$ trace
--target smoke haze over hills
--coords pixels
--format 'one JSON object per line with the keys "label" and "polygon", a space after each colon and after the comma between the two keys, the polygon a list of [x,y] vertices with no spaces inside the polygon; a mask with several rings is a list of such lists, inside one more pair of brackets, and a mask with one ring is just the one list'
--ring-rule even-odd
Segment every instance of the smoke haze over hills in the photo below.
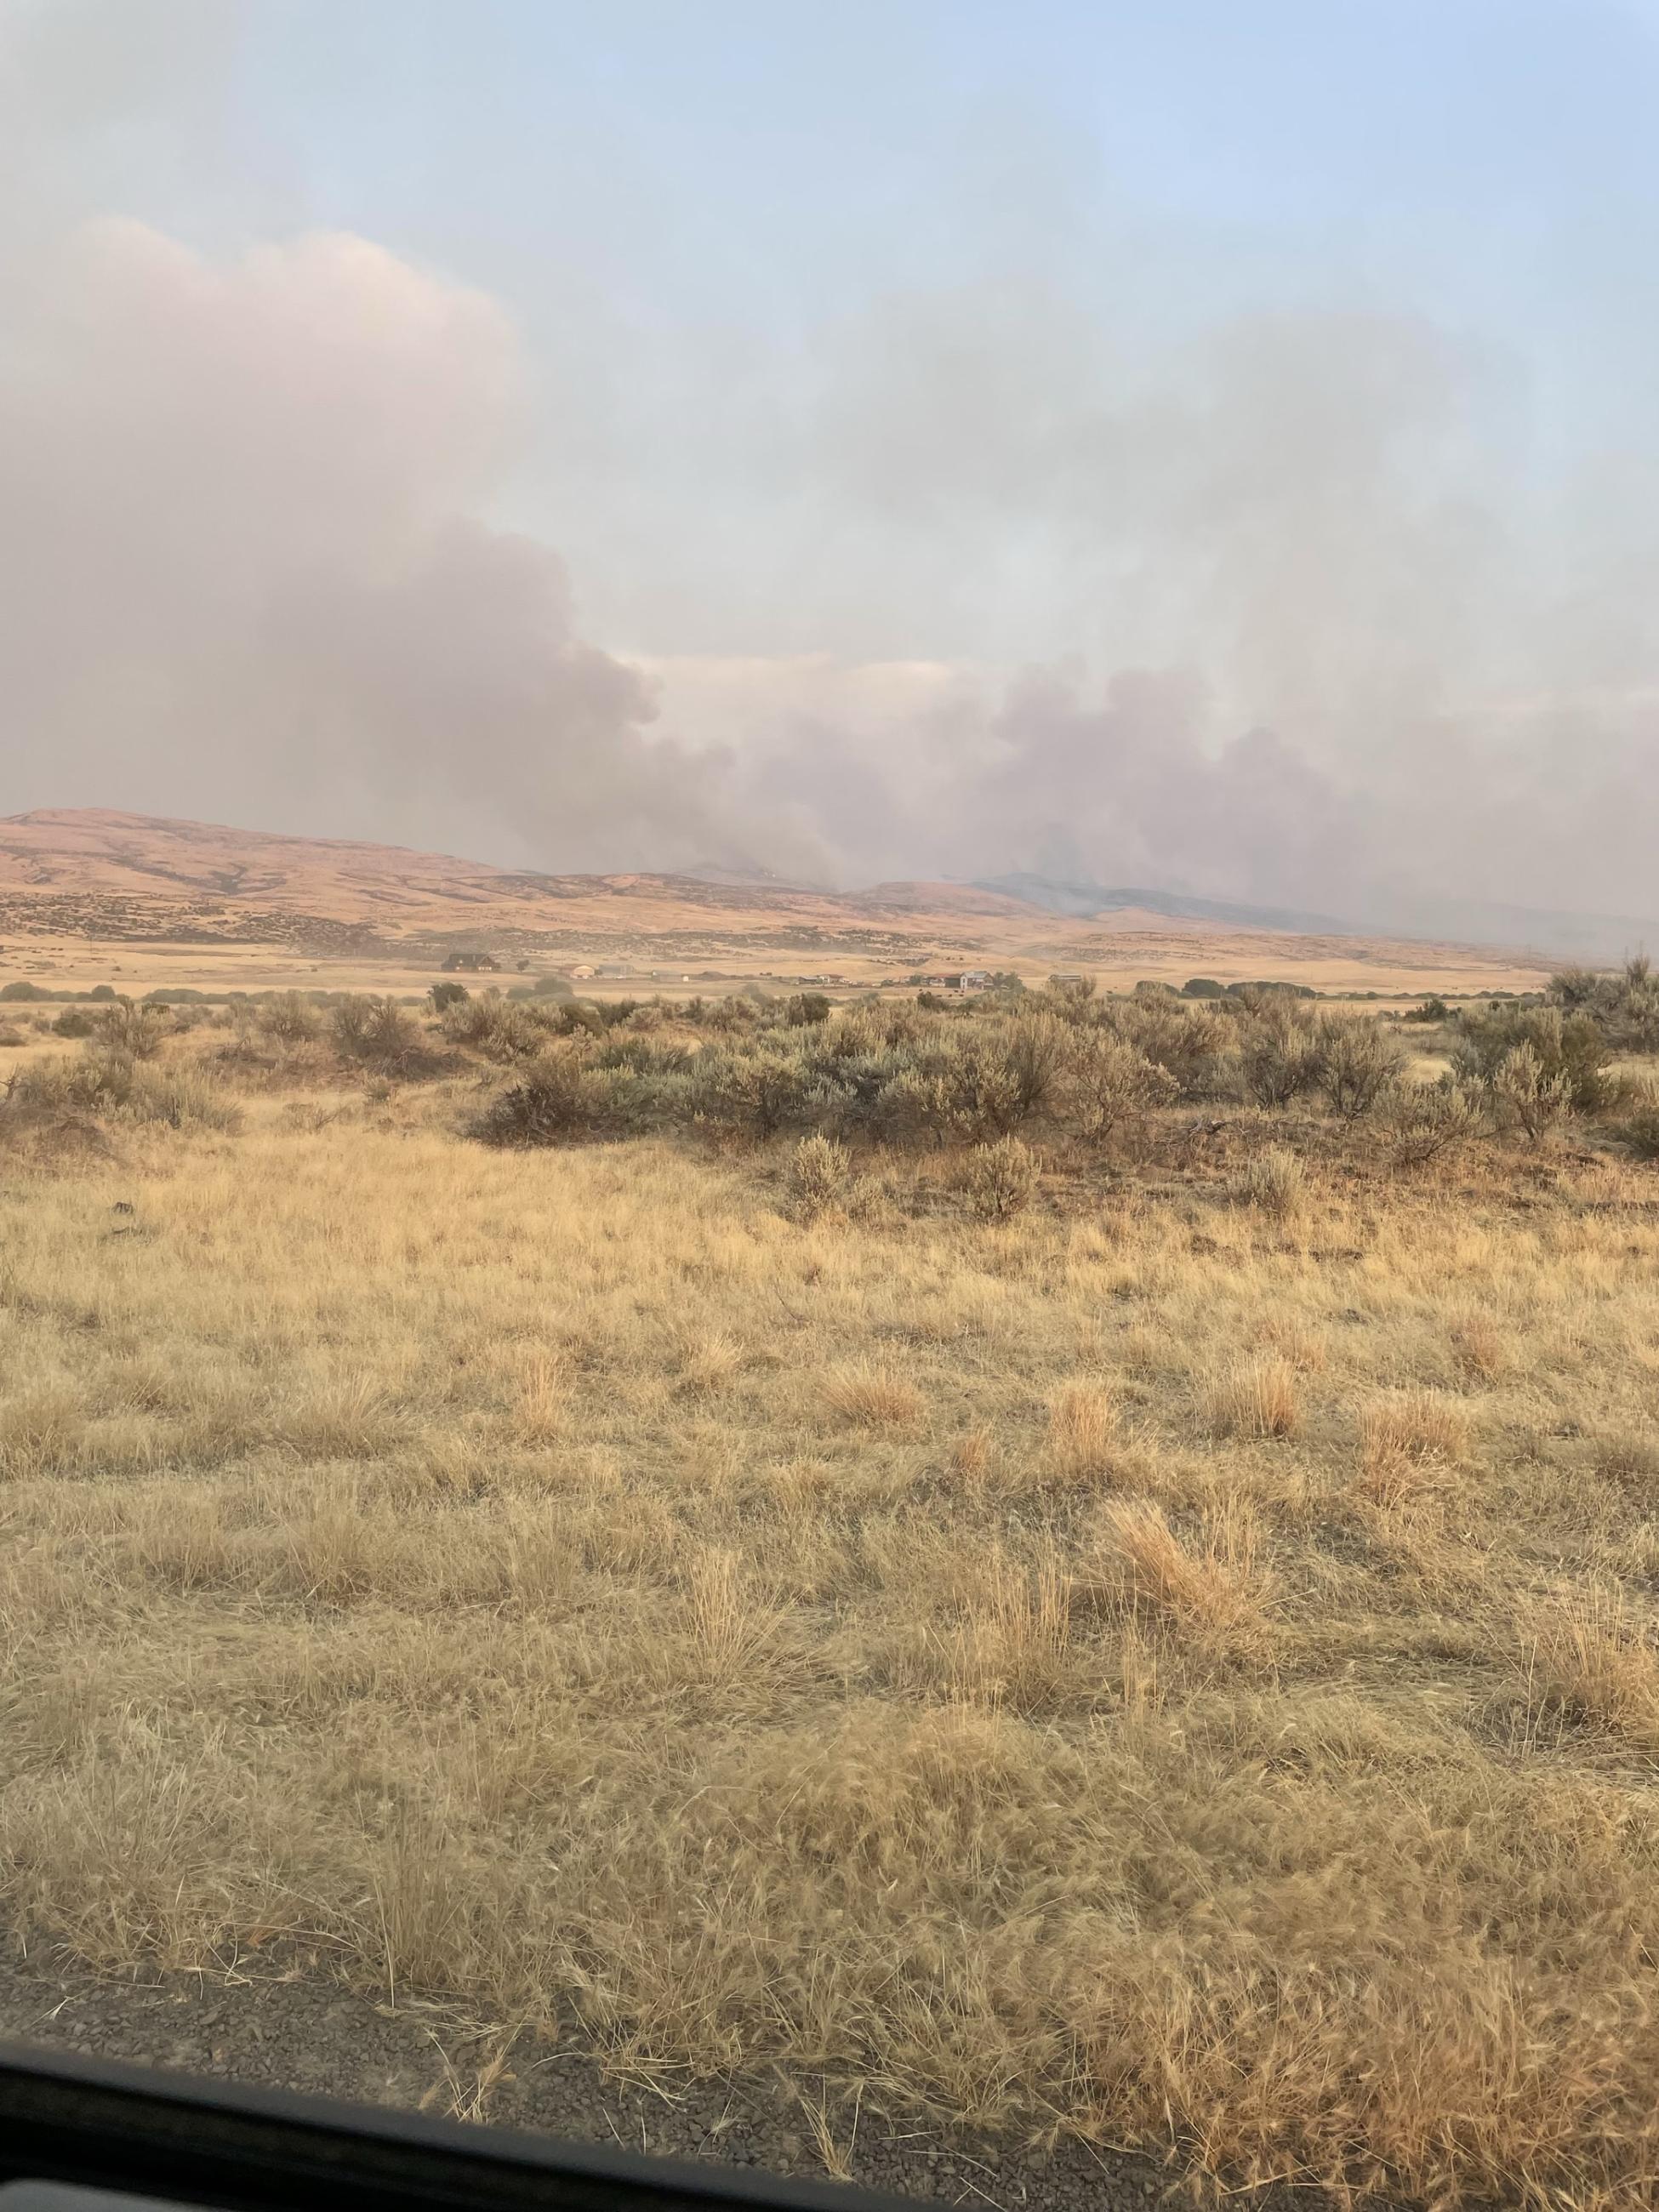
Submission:
{"label": "smoke haze over hills", "polygon": [[[580,189],[525,168],[507,122],[489,193],[523,170],[521,210],[443,189],[467,162],[465,81],[448,111],[436,17],[421,10],[425,60],[386,63],[441,146],[425,189],[398,197],[368,148],[353,170],[330,135],[364,56],[362,31],[325,65],[318,15],[136,3],[11,9],[0,21],[3,239],[14,270],[0,338],[0,681],[8,715],[0,809],[100,804],[404,842],[550,869],[755,866],[823,884],[1030,871],[1444,930],[1485,904],[1645,915],[1659,811],[1658,428],[1631,395],[1650,384],[1659,335],[1620,288],[1659,191],[1632,140],[1574,284],[1561,256],[1603,173],[1569,174],[1567,124],[1531,147],[1539,202],[1508,243],[1533,275],[1507,295],[1477,265],[1478,222],[1413,257],[1396,244],[1356,275],[1332,240],[1263,205],[1221,227],[1213,193],[969,95],[915,168],[889,178],[915,252],[876,244],[889,211],[779,171],[816,246],[800,266],[757,211],[744,262],[696,234],[706,282],[684,294],[640,243],[656,192],[755,187],[781,158],[769,135],[697,160],[665,124],[652,155],[586,154]],[[1628,12],[1543,9],[1519,27],[1496,94],[1522,132],[1549,76],[1659,77],[1652,35]],[[855,134],[857,9],[817,94],[762,40],[752,65],[829,165]],[[679,34],[658,9],[623,9],[612,57],[651,62],[625,95],[643,144]],[[483,9],[480,39],[553,69],[529,15]],[[899,90],[929,51],[924,8],[891,58]],[[1571,313],[1598,374],[1569,374],[1560,325]],[[1366,54],[1319,50],[1345,81]]]}

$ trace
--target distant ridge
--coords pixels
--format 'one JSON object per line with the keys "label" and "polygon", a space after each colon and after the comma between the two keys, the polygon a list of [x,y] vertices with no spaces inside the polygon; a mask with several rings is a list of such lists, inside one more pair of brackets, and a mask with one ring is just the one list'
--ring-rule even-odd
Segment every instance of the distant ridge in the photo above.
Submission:
{"label": "distant ridge", "polygon": [[1414,934],[1531,949],[1554,959],[1604,964],[1617,962],[1637,950],[1659,951],[1659,918],[1540,908],[1496,902],[1420,897],[1410,902]]}
{"label": "distant ridge", "polygon": [[0,821],[0,937],[8,971],[25,977],[76,973],[180,981],[187,948],[195,981],[226,978],[229,956],[280,976],[283,958],[357,963],[357,972],[438,969],[451,950],[489,950],[512,972],[586,962],[649,982],[757,976],[774,982],[823,978],[854,983],[1011,967],[1033,978],[1076,965],[1130,986],[1139,977],[1297,975],[1319,988],[1526,987],[1540,975],[1540,963],[1462,944],[1403,939],[1295,910],[1014,873],[982,882],[893,881],[843,892],[789,883],[740,859],[678,872],[556,874],[355,840],[315,838],[101,809],[41,809]]}
{"label": "distant ridge", "polygon": [[763,885],[799,889],[776,871],[751,864],[700,862],[678,872],[690,879],[726,886]]}
{"label": "distant ridge", "polygon": [[976,880],[973,888],[1000,893],[1055,914],[1079,919],[1128,910],[1227,927],[1327,937],[1370,938],[1383,933],[1401,939],[1525,950],[1553,960],[1581,960],[1606,965],[1639,948],[1659,949],[1659,920],[1372,890],[1364,896],[1362,912],[1343,918],[1307,910],[1224,901],[1141,888],[1123,889],[1052,878],[1031,872],[1018,872]]}
{"label": "distant ridge", "polygon": [[1177,919],[1207,921],[1233,927],[1326,936],[1366,933],[1357,924],[1318,913],[1214,900],[1147,889],[1111,889],[1098,885],[1058,881],[1034,873],[1017,872],[990,878],[975,879],[972,888],[1000,893],[1057,914],[1080,918],[1103,913],[1137,910]]}

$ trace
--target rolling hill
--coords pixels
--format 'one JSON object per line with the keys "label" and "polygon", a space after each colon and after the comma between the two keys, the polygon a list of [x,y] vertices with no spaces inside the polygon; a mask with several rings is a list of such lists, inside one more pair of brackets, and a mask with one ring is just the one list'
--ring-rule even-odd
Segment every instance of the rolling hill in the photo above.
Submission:
{"label": "rolling hill", "polygon": [[1152,893],[1098,893],[1067,885],[1063,899],[1044,898],[1036,878],[978,884],[896,882],[840,893],[726,872],[556,876],[362,842],[316,839],[96,809],[41,810],[0,820],[0,942],[8,974],[156,974],[261,977],[323,969],[404,977],[427,973],[458,948],[488,948],[507,967],[601,963],[676,981],[694,965],[708,975],[835,974],[851,982],[931,968],[1094,966],[1107,977],[1293,975],[1324,988],[1514,988],[1536,978],[1537,963],[1500,951],[1346,934],[1316,916],[1283,915]]}

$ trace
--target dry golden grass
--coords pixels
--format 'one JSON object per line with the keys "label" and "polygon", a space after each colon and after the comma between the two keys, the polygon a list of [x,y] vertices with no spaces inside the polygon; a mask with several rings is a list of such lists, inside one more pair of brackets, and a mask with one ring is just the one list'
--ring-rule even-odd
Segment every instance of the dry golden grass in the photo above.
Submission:
{"label": "dry golden grass", "polygon": [[112,1970],[287,1940],[325,1972],[464,2001],[472,2019],[552,2026],[664,2074],[785,2063],[830,2097],[1168,2148],[1226,2177],[1371,2183],[1442,2202],[1638,2204],[1659,2193],[1649,2100],[1659,2059],[1650,1960],[1659,1948],[1659,1226],[1640,1170],[1558,1154],[1549,1183],[1501,1158],[1400,1182],[1323,1177],[1316,1227],[1266,1239],[1218,1159],[1211,1182],[1097,1184],[985,1225],[899,1162],[869,1218],[796,1220],[777,1168],[659,1142],[497,1154],[457,1138],[468,1085],[292,1091],[249,1083],[240,1133],[135,1127],[94,1156],[0,1172],[0,1881],[8,1911]]}
{"label": "dry golden grass", "polygon": [[983,1480],[993,1465],[994,1446],[989,1432],[983,1428],[974,1428],[959,1437],[951,1455],[951,1465],[955,1472],[972,1481]]}
{"label": "dry golden grass", "polygon": [[1235,1190],[1241,1202],[1259,1207],[1261,1211],[1288,1224],[1300,1215],[1307,1203],[1306,1171],[1297,1154],[1283,1146],[1273,1146],[1247,1159],[1236,1181]]}
{"label": "dry golden grass", "polygon": [[1467,1454],[1468,1423],[1462,1407],[1439,1392],[1419,1389],[1395,1392],[1366,1407],[1361,1417],[1362,1462],[1358,1486],[1362,1493],[1384,1504],[1395,1504],[1419,1492],[1437,1486]]}
{"label": "dry golden grass", "polygon": [[1265,1438],[1292,1437],[1301,1417],[1296,1370],[1283,1358],[1237,1358],[1211,1380],[1204,1396],[1207,1416],[1218,1436]]}
{"label": "dry golden grass", "polygon": [[1659,1658],[1655,1656],[1652,1626],[1633,1610],[1621,1589],[1593,1583],[1536,1611],[1528,1651],[1528,1705],[1534,1713],[1560,1712],[1569,1719],[1605,1728],[1650,1754],[1659,1751]]}
{"label": "dry golden grass", "polygon": [[921,1392],[905,1378],[887,1368],[859,1364],[841,1368],[823,1376],[819,1390],[826,1406],[846,1422],[875,1430],[910,1427],[921,1419],[926,1405]]}
{"label": "dry golden grass", "polygon": [[1077,1480],[1105,1474],[1118,1440],[1118,1407],[1110,1393],[1097,1385],[1072,1383],[1055,1395],[1050,1407],[1048,1431],[1048,1455],[1055,1470],[1062,1478]]}
{"label": "dry golden grass", "polygon": [[[112,983],[134,994],[182,984],[212,991],[313,988],[421,992],[433,978],[432,936],[488,930],[528,933],[549,966],[597,958],[655,974],[671,992],[697,988],[682,971],[715,961],[723,971],[756,976],[823,961],[863,982],[926,962],[1017,969],[1036,981],[1073,960],[1121,980],[1155,975],[1176,983],[1195,971],[1229,979],[1276,974],[1327,990],[1534,989],[1544,983],[1544,969],[1465,946],[1200,927],[1142,911],[1070,919],[945,884],[915,885],[911,900],[875,902],[800,889],[691,886],[676,876],[568,877],[547,885],[487,864],[368,844],[351,847],[94,810],[64,810],[7,820],[0,866],[0,899],[12,972],[46,985]],[[249,902],[263,916],[283,911],[301,921],[295,947],[240,933]],[[371,929],[379,948],[342,956],[313,923],[318,917]],[[67,891],[94,927],[91,935],[66,933],[52,910]],[[803,927],[813,932],[816,954],[790,943]]]}
{"label": "dry golden grass", "polygon": [[1513,1364],[1510,1348],[1502,1331],[1490,1321],[1478,1315],[1452,1325],[1450,1339],[1459,1366],[1468,1376],[1479,1382],[1492,1382],[1503,1375]]}
{"label": "dry golden grass", "polygon": [[1234,1649],[1263,1641],[1272,1587],[1270,1577],[1259,1564],[1261,1534],[1256,1515],[1247,1503],[1233,1499],[1211,1514],[1197,1536],[1185,1540],[1172,1529],[1161,1506],[1149,1499],[1110,1502],[1103,1514],[1108,1540],[1126,1569],[1131,1598],[1175,1629]]}

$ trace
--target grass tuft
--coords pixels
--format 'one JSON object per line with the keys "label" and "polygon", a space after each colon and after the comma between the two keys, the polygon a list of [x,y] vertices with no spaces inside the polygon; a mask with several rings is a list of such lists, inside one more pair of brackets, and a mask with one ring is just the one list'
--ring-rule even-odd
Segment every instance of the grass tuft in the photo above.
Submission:
{"label": "grass tuft", "polygon": [[1362,1459],[1358,1484],[1361,1493],[1382,1504],[1395,1504],[1443,1481],[1449,1471],[1466,1457],[1468,1442],[1468,1418],[1461,1406],[1441,1395],[1424,1389],[1394,1392],[1365,1407],[1361,1417]]}
{"label": "grass tuft", "polygon": [[1119,1438],[1119,1414],[1116,1401],[1108,1390],[1096,1384],[1069,1383],[1051,1401],[1048,1428],[1048,1455],[1052,1468],[1065,1480],[1083,1480],[1108,1473]]}
{"label": "grass tuft", "polygon": [[1285,1438],[1295,1435],[1301,1418],[1296,1370],[1282,1357],[1237,1360],[1212,1379],[1204,1391],[1205,1415],[1217,1435],[1222,1437]]}
{"label": "grass tuft", "polygon": [[833,1414],[847,1422],[872,1430],[907,1429],[920,1422],[926,1409],[926,1401],[916,1386],[887,1368],[860,1364],[844,1366],[824,1376],[819,1386],[822,1398]]}

